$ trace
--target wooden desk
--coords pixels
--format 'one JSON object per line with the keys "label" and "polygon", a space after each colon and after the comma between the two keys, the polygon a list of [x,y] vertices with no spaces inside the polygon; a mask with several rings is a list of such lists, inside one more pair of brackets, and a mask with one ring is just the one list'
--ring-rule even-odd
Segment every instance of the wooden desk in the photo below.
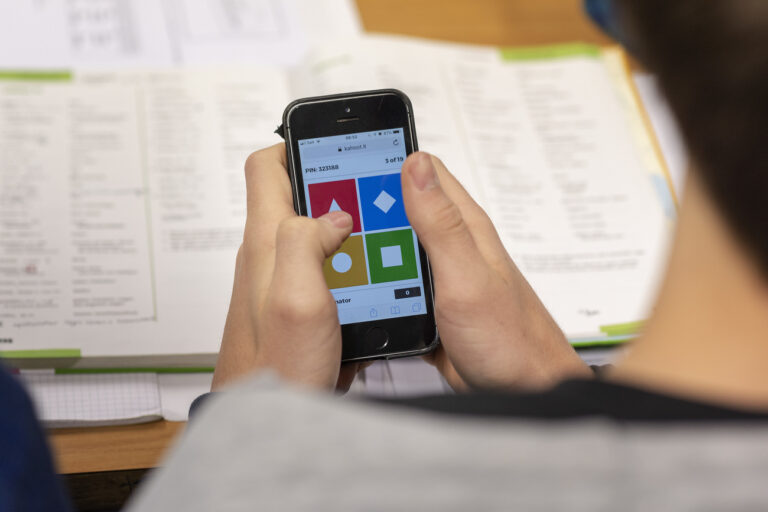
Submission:
{"label": "wooden desk", "polygon": [[[364,25],[367,31],[395,33],[461,42],[500,45],[525,45],[577,41],[605,44],[611,42],[595,29],[582,13],[580,0],[357,0]],[[49,436],[57,461],[58,472],[65,474],[125,470],[154,467],[158,462],[171,441],[183,428],[181,424],[162,421],[146,425],[81,429],[65,429],[52,431]]]}
{"label": "wooden desk", "polygon": [[56,457],[58,472],[62,474],[89,473],[93,472],[142,469],[155,467],[175,436],[181,432],[185,424],[176,422],[159,421],[140,425],[106,427],[58,429],[50,431],[49,440]]}
{"label": "wooden desk", "polygon": [[530,45],[579,41],[600,44],[611,44],[611,40],[607,38],[593,26],[582,10],[582,0],[356,0],[366,31],[393,33],[451,41],[495,45]]}

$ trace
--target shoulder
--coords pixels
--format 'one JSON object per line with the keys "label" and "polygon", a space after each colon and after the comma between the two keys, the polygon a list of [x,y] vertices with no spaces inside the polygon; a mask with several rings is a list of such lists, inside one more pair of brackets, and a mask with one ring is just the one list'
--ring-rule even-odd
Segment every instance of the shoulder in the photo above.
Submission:
{"label": "shoulder", "polygon": [[37,421],[33,406],[28,396],[16,378],[0,366],[0,454],[0,510],[59,511],[70,510],[65,496],[54,472],[53,465],[42,429]]}
{"label": "shoulder", "polygon": [[[658,461],[671,473],[692,480],[681,473],[693,453],[711,465],[714,474],[728,466],[724,453],[735,447],[720,445],[719,439],[704,431],[698,439],[689,433],[661,432],[662,436],[598,419],[545,422],[513,418],[494,419],[444,415],[412,408],[385,407],[376,403],[288,389],[274,383],[256,382],[211,398],[163,468],[143,490],[134,506],[136,510],[207,510],[219,507],[231,510],[271,509],[298,510],[423,509],[450,511],[473,509],[529,509],[536,504],[540,510],[574,510],[573,501],[621,505],[605,482],[616,481],[627,489],[638,488],[656,477],[641,464],[646,456]],[[757,474],[730,468],[732,473],[748,479],[747,488],[763,489]],[[768,442],[751,459],[768,468]],[[768,434],[750,431],[751,441],[768,440]],[[700,445],[710,445],[702,453]]]}
{"label": "shoulder", "polygon": [[[38,448],[37,444],[42,434],[36,419],[33,406],[27,394],[16,378],[0,366],[0,451],[4,454],[21,454]],[[8,457],[3,457],[0,461],[0,469],[5,468],[11,462]],[[25,457],[20,457],[15,464],[21,464]]]}

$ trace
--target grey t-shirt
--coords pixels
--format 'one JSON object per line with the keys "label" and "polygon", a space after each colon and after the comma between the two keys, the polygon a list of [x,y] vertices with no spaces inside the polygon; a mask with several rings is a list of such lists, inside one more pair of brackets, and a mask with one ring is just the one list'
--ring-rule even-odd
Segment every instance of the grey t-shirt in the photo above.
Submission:
{"label": "grey t-shirt", "polygon": [[129,511],[304,511],[323,512],[415,510],[422,511],[532,511],[768,510],[768,430],[763,424],[629,424],[597,418],[551,421],[460,417],[369,403],[348,398],[293,389],[266,375],[212,398],[204,406],[163,465],[141,488],[129,507]]}

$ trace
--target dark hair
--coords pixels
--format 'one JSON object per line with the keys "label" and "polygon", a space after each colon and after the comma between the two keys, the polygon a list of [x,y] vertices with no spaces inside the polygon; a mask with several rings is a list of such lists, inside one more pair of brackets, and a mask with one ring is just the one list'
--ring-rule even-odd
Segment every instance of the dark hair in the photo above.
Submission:
{"label": "dark hair", "polygon": [[642,62],[658,76],[660,85],[676,117],[694,164],[695,171],[736,236],[754,257],[768,279],[768,0],[621,0],[617,6],[623,28],[631,45]]}

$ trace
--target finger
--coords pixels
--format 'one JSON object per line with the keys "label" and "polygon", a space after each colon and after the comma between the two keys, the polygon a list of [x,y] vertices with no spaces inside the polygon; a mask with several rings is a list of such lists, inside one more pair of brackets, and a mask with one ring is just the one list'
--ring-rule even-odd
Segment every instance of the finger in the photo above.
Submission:
{"label": "finger", "polygon": [[429,364],[435,367],[455,392],[466,392],[470,388],[459,374],[450,360],[444,347],[440,345],[433,351],[423,356],[422,359]]}
{"label": "finger", "polygon": [[340,371],[336,386],[336,392],[345,393],[349,390],[357,375],[362,368],[361,363],[346,363],[341,365]]}
{"label": "finger", "polygon": [[342,364],[339,375],[336,387],[336,390],[342,394],[348,392],[357,375],[358,374],[373,364],[373,361],[364,361],[366,362],[346,363]]}
{"label": "finger", "polygon": [[445,192],[438,177],[437,171],[429,154],[419,152],[409,156],[402,168],[402,185],[404,202],[408,218],[429,256],[437,280],[441,278],[440,274],[445,274],[458,268],[468,271],[480,266],[483,260],[473,237],[457,205]]}
{"label": "finger", "polygon": [[248,216],[259,218],[260,222],[273,219],[278,221],[294,213],[291,186],[287,170],[285,144],[277,144],[253,153],[246,159],[245,170]]}
{"label": "finger", "polygon": [[244,236],[244,257],[248,260],[249,280],[256,289],[256,302],[261,302],[272,279],[274,268],[276,235],[279,224],[285,219],[295,215],[292,204],[292,192],[286,168],[286,156],[284,144],[278,144],[253,153],[248,158],[245,165],[245,174],[247,194],[247,218]]}
{"label": "finger", "polygon": [[328,289],[323,276],[322,267],[323,261],[337,251],[351,232],[353,225],[352,217],[348,213],[341,211],[334,211],[326,214],[315,220],[305,217],[293,217],[283,220],[278,229],[276,244],[276,256],[273,282],[276,289],[292,294],[297,298],[310,292],[321,290],[327,292]]}
{"label": "finger", "polygon": [[439,181],[445,193],[457,206],[480,251],[491,264],[498,270],[504,270],[509,263],[511,259],[500,238],[497,231],[489,217],[482,207],[475,201],[451,172],[446,167],[440,159],[431,154],[432,162],[436,169]]}
{"label": "finger", "polygon": [[235,376],[245,374],[256,359],[256,346],[252,323],[250,319],[251,312],[248,292],[243,270],[243,253],[242,248],[238,252],[236,260],[234,282],[229,309],[225,323],[221,346],[212,382],[212,390],[216,390]]}

